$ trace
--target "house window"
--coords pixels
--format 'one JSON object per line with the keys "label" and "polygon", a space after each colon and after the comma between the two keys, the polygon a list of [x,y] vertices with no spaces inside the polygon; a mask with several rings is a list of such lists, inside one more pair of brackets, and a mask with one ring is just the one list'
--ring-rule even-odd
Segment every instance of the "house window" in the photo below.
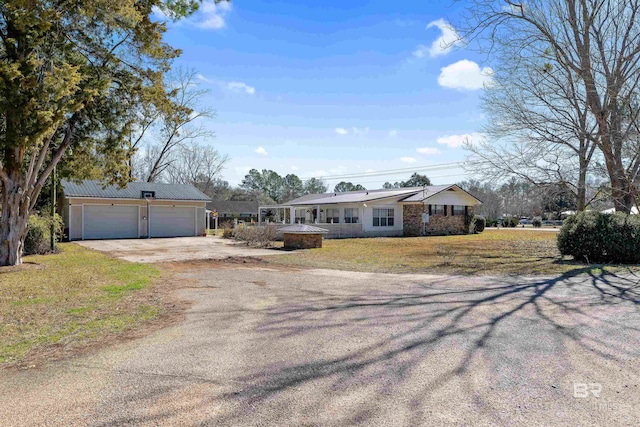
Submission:
{"label": "house window", "polygon": [[339,223],[339,209],[337,208],[329,208],[327,209],[326,210],[326,214],[325,219],[326,217],[326,223]]}
{"label": "house window", "polygon": [[465,206],[457,205],[453,205],[452,215],[455,216],[461,216],[465,215]]}
{"label": "house window", "polygon": [[394,226],[394,209],[373,209],[373,227],[378,226],[383,227],[390,226]]}
{"label": "house window", "polygon": [[432,205],[432,215],[444,215],[446,214],[444,205]]}
{"label": "house window", "polygon": [[296,209],[295,212],[295,223],[304,224],[306,221],[306,209]]}
{"label": "house window", "polygon": [[357,208],[345,208],[344,210],[345,214],[345,218],[344,222],[346,223],[350,223],[354,224],[359,222],[359,209]]}

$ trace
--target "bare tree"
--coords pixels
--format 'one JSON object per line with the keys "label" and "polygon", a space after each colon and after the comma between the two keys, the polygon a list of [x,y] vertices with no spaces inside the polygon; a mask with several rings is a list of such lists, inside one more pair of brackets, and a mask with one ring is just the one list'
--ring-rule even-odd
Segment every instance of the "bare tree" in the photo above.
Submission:
{"label": "bare tree", "polygon": [[215,182],[228,160],[228,156],[220,154],[217,150],[210,146],[200,145],[195,141],[191,141],[187,144],[183,144],[173,153],[170,165],[166,170],[166,180],[172,183],[189,184],[193,185],[206,194],[211,195]]}
{"label": "bare tree", "polygon": [[526,1],[471,0],[468,7],[470,27],[461,29],[468,39],[484,39],[499,69],[510,62],[512,66],[526,66],[529,59],[540,58],[546,61],[549,75],[554,75],[559,69],[562,74],[575,76],[575,89],[566,94],[567,100],[576,100],[585,103],[590,118],[596,127],[593,142],[601,152],[616,210],[629,212],[635,201],[640,159],[637,142],[634,136],[640,112],[634,98],[640,82],[640,0],[530,0]]}
{"label": "bare tree", "polygon": [[468,162],[470,170],[488,180],[500,180],[506,177],[515,177],[526,180],[537,187],[552,187],[558,185],[569,188],[577,198],[578,210],[584,210],[587,205],[587,174],[596,149],[597,127],[590,115],[583,94],[579,92],[575,74],[570,69],[554,68],[542,58],[514,58],[517,66],[506,66],[494,75],[496,83],[486,89],[482,104],[488,116],[488,124],[484,130],[489,139],[476,144],[466,144],[466,148],[472,152]]}
{"label": "bare tree", "polygon": [[[131,148],[137,157],[132,160],[131,165],[136,168],[138,178],[150,182],[160,181],[164,179],[164,175],[179,156],[174,155],[183,145],[188,147],[191,142],[214,137],[214,133],[206,128],[203,124],[197,124],[201,119],[214,117],[215,113],[213,109],[201,105],[202,98],[206,96],[208,91],[197,87],[196,71],[187,71],[183,69],[178,69],[169,80],[167,90],[168,96],[166,101],[156,104],[157,109],[150,109],[140,112],[140,119],[135,135],[131,137]],[[141,148],[145,142],[147,147]]]}

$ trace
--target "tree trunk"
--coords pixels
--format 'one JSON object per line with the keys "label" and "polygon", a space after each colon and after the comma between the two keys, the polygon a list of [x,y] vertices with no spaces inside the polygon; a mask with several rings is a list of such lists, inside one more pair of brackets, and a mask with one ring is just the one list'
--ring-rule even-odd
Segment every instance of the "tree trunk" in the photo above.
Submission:
{"label": "tree trunk", "polygon": [[[2,213],[0,217],[0,266],[5,266],[18,265],[22,264],[22,255],[24,242],[29,214],[29,202],[30,198],[25,197],[24,191],[21,186],[14,181],[8,181],[5,185],[2,202]],[[8,183],[9,188],[5,187]]]}
{"label": "tree trunk", "polygon": [[581,212],[585,210],[586,206],[586,179],[587,169],[581,165],[579,173],[577,193],[577,211]]}

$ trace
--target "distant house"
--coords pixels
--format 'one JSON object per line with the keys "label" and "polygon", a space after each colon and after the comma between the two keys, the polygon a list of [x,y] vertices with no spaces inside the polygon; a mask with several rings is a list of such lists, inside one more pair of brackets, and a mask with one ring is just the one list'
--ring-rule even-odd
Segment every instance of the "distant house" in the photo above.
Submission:
{"label": "distant house", "polygon": [[191,185],[166,184],[139,182],[131,182],[125,189],[114,186],[103,187],[99,181],[84,181],[79,183],[62,180],[64,197],[63,214],[67,237],[71,240],[139,238],[144,237],[171,237],[202,236],[205,230],[205,205],[211,199]]}
{"label": "distant house", "polygon": [[237,219],[247,221],[247,222],[252,220],[257,221],[258,219],[258,209],[259,205],[257,201],[236,201],[214,200],[207,203],[207,210],[212,211],[210,212],[216,211],[220,222],[226,219]]}
{"label": "distant house", "polygon": [[[468,228],[465,218],[473,214],[474,208],[482,202],[455,184],[433,186],[318,194],[307,195],[293,200],[283,205],[260,206],[260,222],[273,222],[277,224],[309,223],[320,224],[329,231],[327,238],[381,236],[412,236],[468,233]],[[266,212],[276,212],[276,216],[266,217]]]}

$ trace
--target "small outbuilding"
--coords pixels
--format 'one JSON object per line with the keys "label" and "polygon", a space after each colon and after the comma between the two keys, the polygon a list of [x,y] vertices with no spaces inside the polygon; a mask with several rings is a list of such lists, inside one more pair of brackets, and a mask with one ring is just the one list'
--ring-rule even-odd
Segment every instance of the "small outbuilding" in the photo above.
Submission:
{"label": "small outbuilding", "polygon": [[329,233],[329,230],[304,224],[297,224],[282,228],[279,231],[283,233],[285,249],[302,249],[321,248],[322,246],[323,234]]}

